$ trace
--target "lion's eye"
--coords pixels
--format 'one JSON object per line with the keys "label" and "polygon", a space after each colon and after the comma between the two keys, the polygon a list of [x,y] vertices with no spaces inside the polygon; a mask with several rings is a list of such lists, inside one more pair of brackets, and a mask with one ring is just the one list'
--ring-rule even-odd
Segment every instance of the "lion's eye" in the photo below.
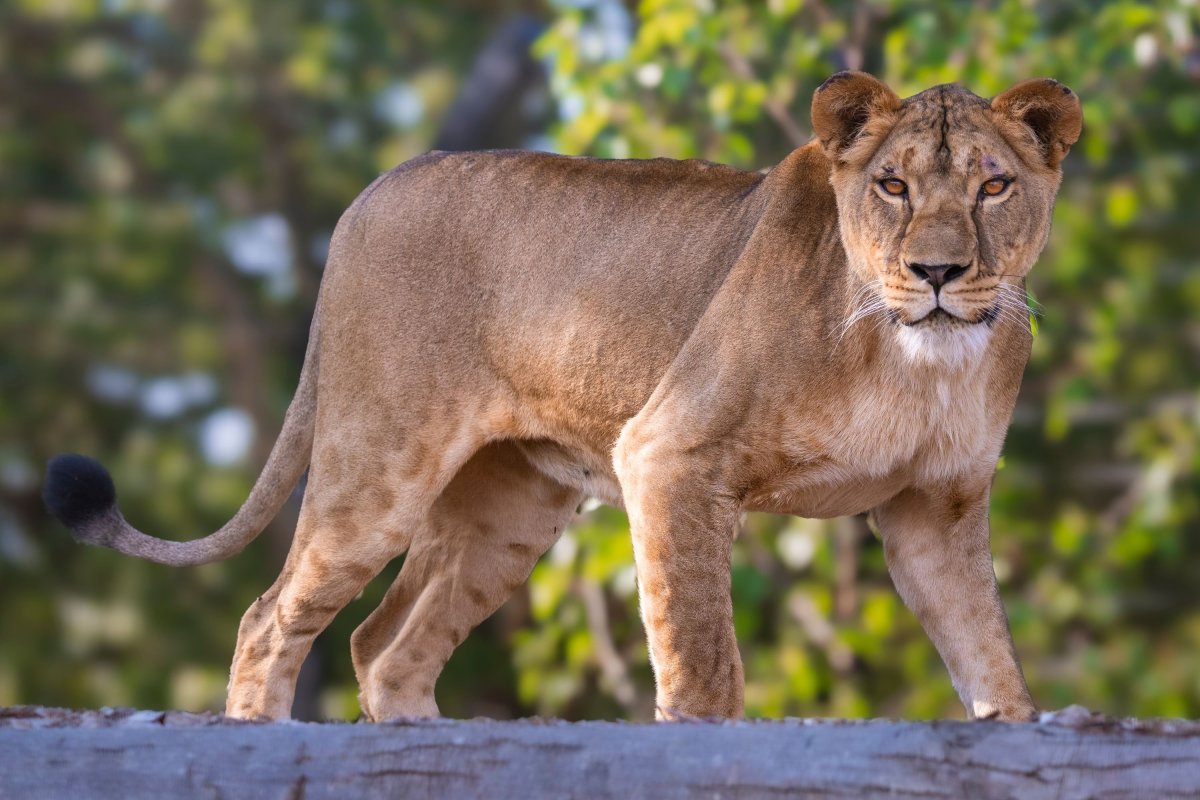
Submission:
{"label": "lion's eye", "polygon": [[997,196],[1003,193],[1010,185],[1011,181],[1005,178],[993,178],[983,183],[980,190],[981,194],[987,196]]}
{"label": "lion's eye", "polygon": [[888,178],[880,181],[879,185],[887,194],[895,196],[903,196],[907,191],[907,185],[901,180],[894,178]]}

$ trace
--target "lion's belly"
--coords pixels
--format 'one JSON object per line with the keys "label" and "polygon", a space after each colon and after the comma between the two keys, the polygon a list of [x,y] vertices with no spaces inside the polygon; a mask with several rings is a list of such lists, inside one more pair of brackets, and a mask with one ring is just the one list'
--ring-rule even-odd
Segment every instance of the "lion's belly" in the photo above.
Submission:
{"label": "lion's belly", "polygon": [[[827,518],[865,513],[910,486],[942,485],[961,476],[973,474],[993,463],[1003,437],[1003,428],[988,424],[981,387],[969,380],[958,386],[930,385],[897,386],[868,381],[849,390],[825,411],[810,409],[808,414],[798,415],[778,439],[763,441],[761,454],[769,461],[785,460],[795,465],[754,488],[743,503],[746,510],[791,514],[811,518]],[[554,480],[614,506],[623,507],[622,490],[613,469],[608,441],[615,439],[616,423],[611,423],[589,439],[574,437],[573,445],[551,432],[555,439],[522,440],[519,446],[533,465]]]}
{"label": "lion's belly", "polygon": [[[898,493],[907,483],[902,473],[877,477],[864,474],[851,476],[845,471],[832,468],[806,469],[783,476],[746,499],[745,510],[790,514],[812,518],[829,518],[866,512]],[[573,488],[614,507],[623,508],[622,490],[611,465],[593,454],[545,440],[519,441],[519,447],[534,467],[562,485]]]}
{"label": "lion's belly", "polygon": [[[799,468],[778,478],[746,498],[744,509],[752,511],[788,514],[812,518],[829,518],[865,512],[894,496],[909,483],[907,472],[899,470],[880,476],[829,465]],[[524,440],[516,443],[535,468],[559,483],[618,508],[624,508],[622,490],[610,462],[601,456],[547,440]]]}
{"label": "lion's belly", "polygon": [[526,457],[535,468],[562,485],[573,488],[613,506],[623,508],[622,492],[609,459],[582,449],[570,447],[548,440],[519,440],[517,444]]}

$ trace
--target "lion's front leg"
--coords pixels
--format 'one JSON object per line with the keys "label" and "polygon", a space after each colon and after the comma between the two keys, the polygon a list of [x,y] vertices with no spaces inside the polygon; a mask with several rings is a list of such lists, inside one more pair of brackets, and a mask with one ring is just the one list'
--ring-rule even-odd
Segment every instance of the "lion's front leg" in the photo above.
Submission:
{"label": "lion's front leg", "polygon": [[1037,713],[1016,657],[1004,610],[999,597],[989,544],[986,483],[971,490],[952,484],[934,491],[907,490],[874,511],[881,530],[887,564],[897,590],[924,627],[949,670],[952,681],[970,717],[1026,722]]}
{"label": "lion's front leg", "polygon": [[640,605],[656,680],[656,716],[661,719],[696,717],[734,718],[743,716],[743,669],[733,627],[730,568],[731,547],[738,509],[714,489],[711,472],[664,448],[650,445],[618,453],[618,466],[633,539]]}

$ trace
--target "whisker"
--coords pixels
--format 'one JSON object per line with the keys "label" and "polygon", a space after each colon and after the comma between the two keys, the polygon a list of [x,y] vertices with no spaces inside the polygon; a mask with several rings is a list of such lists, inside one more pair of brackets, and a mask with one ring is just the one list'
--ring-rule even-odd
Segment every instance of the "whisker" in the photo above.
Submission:
{"label": "whisker", "polygon": [[997,306],[999,318],[1011,322],[1015,325],[1022,326],[1027,326],[1029,322],[1028,310],[1023,307],[1018,308],[1006,303],[1002,303]]}
{"label": "whisker", "polygon": [[852,327],[861,321],[873,317],[887,317],[884,313],[888,308],[887,301],[879,294],[882,284],[878,279],[865,284],[857,290],[850,304],[853,309],[841,325],[834,348],[835,352],[843,339]]}
{"label": "whisker", "polygon": [[877,316],[870,330],[872,334],[884,326],[889,320],[889,314],[884,313]]}
{"label": "whisker", "polygon": [[851,301],[850,305],[853,309],[841,326],[839,341],[856,322],[878,310],[886,302],[878,295],[879,280],[866,283],[857,290]]}
{"label": "whisker", "polygon": [[1003,304],[1024,316],[1041,317],[1040,305],[1026,293],[1022,293],[1019,288],[1010,284],[1000,283],[997,287],[997,299],[999,304]]}

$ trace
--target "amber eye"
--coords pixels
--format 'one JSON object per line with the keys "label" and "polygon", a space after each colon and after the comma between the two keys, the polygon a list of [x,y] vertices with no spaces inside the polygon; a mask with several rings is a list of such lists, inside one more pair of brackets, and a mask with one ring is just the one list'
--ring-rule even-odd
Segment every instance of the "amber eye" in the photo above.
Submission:
{"label": "amber eye", "polygon": [[907,191],[907,185],[901,180],[894,178],[886,178],[879,182],[880,187],[889,195],[898,196],[904,195]]}
{"label": "amber eye", "polygon": [[1001,194],[1007,189],[1010,184],[1009,180],[1005,178],[993,178],[982,184],[980,191],[982,195],[989,196],[996,196]]}

